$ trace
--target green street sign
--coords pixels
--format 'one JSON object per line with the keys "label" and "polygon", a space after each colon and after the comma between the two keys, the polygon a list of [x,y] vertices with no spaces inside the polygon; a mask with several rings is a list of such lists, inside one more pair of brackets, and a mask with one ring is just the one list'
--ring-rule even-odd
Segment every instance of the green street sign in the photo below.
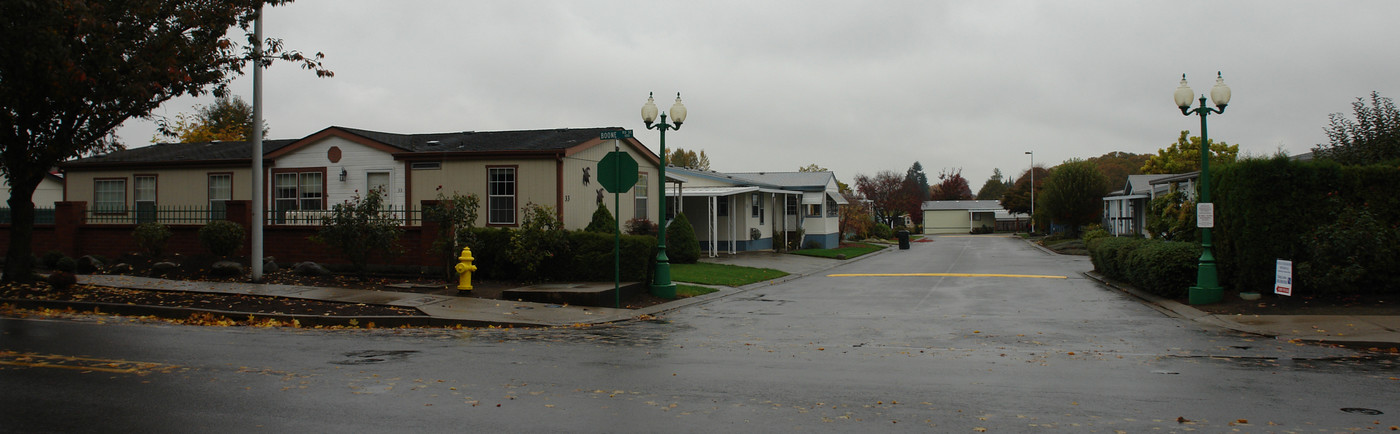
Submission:
{"label": "green street sign", "polygon": [[613,131],[605,131],[601,133],[600,138],[602,140],[616,140],[620,139],[633,138],[633,130],[615,130]]}
{"label": "green street sign", "polygon": [[629,153],[620,151],[614,151],[607,154],[598,164],[598,180],[609,193],[621,193],[629,191],[638,181],[638,164]]}

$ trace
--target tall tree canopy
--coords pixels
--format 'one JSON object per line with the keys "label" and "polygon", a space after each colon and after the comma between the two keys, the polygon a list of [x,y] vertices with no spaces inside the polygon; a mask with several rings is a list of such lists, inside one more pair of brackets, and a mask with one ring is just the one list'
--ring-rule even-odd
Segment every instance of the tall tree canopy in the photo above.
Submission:
{"label": "tall tree canopy", "polygon": [[1032,210],[1031,194],[1032,190],[1032,173],[1034,180],[1034,191],[1039,192],[1051,171],[1041,166],[1036,166],[1022,173],[1000,199],[1000,203],[1004,208],[1013,213],[1030,214]]}
{"label": "tall tree canopy", "polygon": [[[929,200],[931,196],[929,180],[921,164],[916,160],[906,172],[905,182],[913,184],[919,201]],[[915,218],[921,220],[921,216]],[[921,212],[917,212],[914,214],[921,214]]]}
{"label": "tall tree canopy", "polygon": [[1108,180],[1093,163],[1084,160],[1072,159],[1055,168],[1039,191],[1037,197],[1037,204],[1053,222],[1067,226],[1071,236],[1078,235],[1080,226],[1099,221],[1102,214],[1102,198],[1108,191]]}
{"label": "tall tree canopy", "polygon": [[673,166],[680,167],[688,169],[705,171],[710,170],[710,160],[702,149],[698,154],[694,151],[687,151],[678,147],[667,151],[667,164]]}
{"label": "tall tree canopy", "polygon": [[909,215],[922,214],[918,211],[922,201],[918,196],[918,192],[913,183],[893,171],[885,170],[878,173],[873,178],[862,175],[856,175],[855,182],[857,191],[867,200],[871,201],[876,218],[884,221],[891,218]]}
{"label": "tall tree canopy", "polygon": [[999,200],[1006,191],[1010,187],[1010,183],[1004,181],[1004,177],[999,168],[995,168],[993,174],[984,184],[979,190],[976,196],[977,200]]}
{"label": "tall tree canopy", "polygon": [[[183,143],[206,142],[218,140],[223,141],[245,141],[251,138],[253,119],[253,107],[238,96],[219,96],[214,103],[210,105],[197,107],[196,113],[192,115],[181,113],[173,124],[163,119],[158,122],[158,134],[152,141],[172,140]],[[265,137],[268,130],[264,123],[263,133]]]}
{"label": "tall tree canopy", "polygon": [[[1201,170],[1201,140],[1199,136],[1193,136],[1188,139],[1189,131],[1184,130],[1180,134],[1177,141],[1166,148],[1160,149],[1157,154],[1149,157],[1147,161],[1141,168],[1141,174],[1171,174],[1192,172]],[[1239,146],[1211,140],[1209,144],[1212,167],[1218,167],[1223,164],[1236,162]]]}
{"label": "tall tree canopy", "polygon": [[1339,113],[1329,114],[1330,124],[1325,129],[1330,143],[1317,145],[1313,151],[1317,157],[1333,160],[1343,164],[1371,164],[1400,159],[1400,113],[1390,98],[1380,96],[1378,92],[1371,93],[1371,104],[1369,108],[1361,97],[1353,103],[1355,121]]}
{"label": "tall tree canopy", "polygon": [[934,190],[937,192],[932,195],[931,200],[970,200],[974,198],[970,189],[969,183],[961,174],[961,168],[951,170],[945,169],[939,174],[938,178],[940,182]]}
{"label": "tall tree canopy", "polygon": [[1126,182],[1129,176],[1140,174],[1142,168],[1151,156],[1150,154],[1138,154],[1114,151],[1100,156],[1087,159],[1088,162],[1092,163],[1104,174],[1112,188],[1121,188]]}
{"label": "tall tree canopy", "polygon": [[[54,0],[0,1],[0,122],[0,169],[8,178],[11,189],[9,204],[12,211],[11,237],[1,282],[26,282],[32,279],[33,192],[49,169],[63,160],[122,148],[112,132],[128,119],[148,117],[153,109],[169,99],[184,95],[226,94],[226,85],[258,56],[262,65],[276,58],[295,61],[325,77],[334,75],[320,65],[321,54],[306,57],[299,52],[283,50],[280,40],[270,40],[261,56],[253,54],[251,25],[260,5],[283,5],[290,0],[207,0],[201,1],[131,0],[120,2],[93,2]],[[240,46],[226,36],[234,25],[245,30],[249,44]]]}

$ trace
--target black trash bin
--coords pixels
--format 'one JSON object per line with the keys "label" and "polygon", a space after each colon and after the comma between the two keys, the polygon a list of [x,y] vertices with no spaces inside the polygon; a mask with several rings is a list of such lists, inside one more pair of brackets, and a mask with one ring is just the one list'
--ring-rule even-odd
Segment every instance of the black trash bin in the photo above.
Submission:
{"label": "black trash bin", "polygon": [[906,250],[910,248],[910,232],[906,230],[901,230],[897,232],[897,237],[899,245],[899,249]]}

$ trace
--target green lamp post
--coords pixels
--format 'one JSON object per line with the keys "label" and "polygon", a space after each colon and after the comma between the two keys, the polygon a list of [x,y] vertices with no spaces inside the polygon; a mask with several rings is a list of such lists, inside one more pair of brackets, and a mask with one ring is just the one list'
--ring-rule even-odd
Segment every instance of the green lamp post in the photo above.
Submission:
{"label": "green lamp post", "polygon": [[674,104],[670,109],[671,119],[674,125],[666,123],[667,113],[660,113],[660,123],[656,122],[658,115],[658,109],[650,92],[648,99],[641,110],[642,119],[648,129],[654,129],[659,130],[660,136],[659,147],[660,165],[659,169],[660,173],[658,184],[660,188],[658,248],[654,281],[650,289],[652,295],[664,298],[676,298],[676,285],[671,281],[669,263],[665,245],[667,221],[666,216],[666,171],[667,161],[665,147],[665,134],[668,129],[678,130],[686,118],[687,112],[678,93]]}
{"label": "green lamp post", "polygon": [[1216,83],[1210,93],[1210,97],[1216,108],[1207,107],[1205,95],[1199,97],[1199,107],[1192,109],[1191,104],[1195,96],[1194,92],[1187,84],[1185,73],[1174,95],[1174,100],[1184,115],[1199,115],[1201,122],[1201,164],[1197,224],[1201,231],[1202,255],[1199,260],[1196,286],[1189,288],[1188,301],[1194,305],[1215,303],[1223,300],[1223,288],[1219,285],[1216,263],[1212,250],[1211,229],[1214,225],[1214,209],[1210,194],[1210,175],[1209,168],[1210,152],[1207,131],[1207,116],[1212,113],[1222,114],[1231,98],[1231,92],[1218,71]]}

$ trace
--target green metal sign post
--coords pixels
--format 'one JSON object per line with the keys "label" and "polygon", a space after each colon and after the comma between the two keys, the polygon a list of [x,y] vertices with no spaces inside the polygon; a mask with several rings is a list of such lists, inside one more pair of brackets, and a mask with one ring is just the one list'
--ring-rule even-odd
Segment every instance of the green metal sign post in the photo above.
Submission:
{"label": "green metal sign post", "polygon": [[[632,130],[602,132],[601,138],[605,140],[614,140],[615,150],[607,154],[598,164],[599,181],[606,190],[614,194],[614,213],[620,213],[620,193],[629,191],[638,181],[638,164],[630,154],[619,150],[619,139],[632,137]],[[620,309],[620,215],[615,215],[614,275],[615,279],[615,307]]]}

